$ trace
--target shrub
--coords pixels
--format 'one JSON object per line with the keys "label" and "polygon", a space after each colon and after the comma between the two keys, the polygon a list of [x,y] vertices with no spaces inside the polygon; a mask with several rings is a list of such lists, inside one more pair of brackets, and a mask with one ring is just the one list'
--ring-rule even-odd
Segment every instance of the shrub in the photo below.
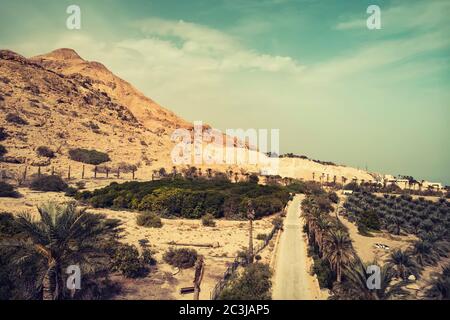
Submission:
{"label": "shrub", "polygon": [[121,162],[117,167],[119,170],[120,168],[120,172],[125,173],[130,173],[137,170],[137,166],[133,164],[130,164],[125,162]]}
{"label": "shrub", "polygon": [[360,213],[360,215],[358,223],[358,228],[360,225],[364,228],[361,229],[372,230],[380,230],[381,224],[381,223],[378,216],[376,212],[372,210],[367,210],[369,211],[364,211]]}
{"label": "shrub", "polygon": [[85,189],[86,185],[87,184],[83,181],[79,181],[75,183],[76,187],[80,190],[81,190]]}
{"label": "shrub", "polygon": [[196,261],[198,257],[197,251],[193,249],[185,249],[187,248],[175,249],[171,248],[164,254],[163,259],[164,261],[173,266],[184,269],[190,268],[194,266]]}
{"label": "shrub", "polygon": [[267,235],[265,234],[258,234],[257,236],[257,240],[263,240],[263,241],[267,239]]}
{"label": "shrub", "polygon": [[146,212],[138,215],[136,219],[137,225],[140,226],[155,228],[162,228],[163,224],[160,217],[155,214],[155,213],[150,212]]}
{"label": "shrub", "polygon": [[4,156],[7,152],[7,149],[2,145],[0,145],[0,158]]}
{"label": "shrub", "polygon": [[202,225],[208,227],[214,227],[216,226],[216,222],[214,221],[214,217],[213,215],[208,213],[202,217]]}
{"label": "shrub", "polygon": [[51,191],[56,192],[60,192],[66,190],[68,186],[63,180],[61,177],[55,175],[53,176],[42,175],[44,176],[37,177],[32,180],[30,187],[31,189],[39,191],[43,191],[47,192]]}
{"label": "shrub", "polygon": [[283,219],[280,217],[275,217],[272,222],[273,226],[279,229],[281,229],[283,226]]}
{"label": "shrub", "polygon": [[36,149],[37,154],[42,157],[53,158],[55,157],[55,155],[54,151],[49,148],[45,146],[41,146]]}
{"label": "shrub", "polygon": [[17,114],[12,113],[8,113],[6,117],[6,121],[10,123],[14,123],[20,125],[27,125],[29,124],[27,120],[24,119]]}
{"label": "shrub", "polygon": [[219,297],[220,300],[271,300],[271,294],[270,290],[272,285],[271,281],[272,273],[268,265],[259,263],[258,262],[248,266],[240,277],[233,279],[230,283],[222,292]]}
{"label": "shrub", "polygon": [[156,265],[156,260],[154,257],[154,252],[148,249],[143,249],[142,255],[141,257],[144,264],[148,266],[149,265],[151,266]]}
{"label": "shrub", "polygon": [[312,273],[317,275],[318,281],[321,288],[326,288],[331,289],[333,285],[334,274],[330,267],[329,263],[325,260],[318,258],[314,258],[314,264],[312,268]]}
{"label": "shrub", "polygon": [[66,188],[65,192],[65,196],[72,197],[73,197],[77,194],[78,190],[78,189],[71,187],[67,187],[69,188]]}
{"label": "shrub", "polygon": [[139,253],[136,247],[132,245],[122,244],[116,248],[113,257],[112,265],[112,269],[121,273],[128,278],[136,278],[145,276],[148,272],[145,261],[149,257],[147,252],[145,259],[139,256]]}
{"label": "shrub", "polygon": [[110,161],[110,158],[108,154],[94,150],[89,150],[77,148],[78,149],[71,149],[69,152],[69,156],[71,160],[77,161],[83,163],[94,165],[97,165]]}
{"label": "shrub", "polygon": [[248,181],[251,183],[256,184],[259,182],[259,179],[257,175],[255,174],[251,174],[249,177]]}
{"label": "shrub", "polygon": [[339,200],[339,198],[337,194],[335,193],[337,192],[330,192],[328,195],[329,200],[334,203],[337,204]]}
{"label": "shrub", "polygon": [[9,136],[5,130],[5,128],[1,127],[0,130],[0,141],[2,141],[6,140]]}
{"label": "shrub", "polygon": [[5,182],[1,182],[0,180],[0,197],[5,197],[16,198],[20,197],[20,194],[16,191],[15,191],[13,186]]}

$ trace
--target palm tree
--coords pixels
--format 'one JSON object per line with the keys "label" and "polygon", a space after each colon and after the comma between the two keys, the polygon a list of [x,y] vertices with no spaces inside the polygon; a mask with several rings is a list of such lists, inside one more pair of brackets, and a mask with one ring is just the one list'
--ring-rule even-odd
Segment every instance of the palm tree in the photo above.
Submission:
{"label": "palm tree", "polygon": [[416,262],[413,260],[410,254],[400,249],[393,251],[388,259],[387,263],[391,265],[395,273],[395,277],[400,278],[404,280],[408,279],[409,275],[413,275],[417,278],[420,272],[420,269]]}
{"label": "palm tree", "polygon": [[441,274],[436,274],[436,278],[431,281],[431,286],[426,292],[426,297],[436,300],[450,300],[450,265],[446,265],[443,269]]}
{"label": "palm tree", "polygon": [[414,243],[411,253],[414,257],[419,265],[422,266],[427,266],[436,264],[439,260],[439,256],[435,251],[430,243],[426,241],[419,240]]}
{"label": "palm tree", "polygon": [[340,283],[342,278],[342,267],[346,264],[350,263],[353,259],[355,255],[352,245],[352,242],[348,234],[340,230],[339,230],[329,232],[329,233],[325,240],[324,249],[324,256],[329,260],[330,264],[333,268],[336,273],[337,277],[337,282]]}
{"label": "palm tree", "polygon": [[346,293],[344,298],[348,298],[360,300],[385,300],[393,298],[396,296],[402,296],[406,293],[402,288],[403,283],[399,283],[391,286],[391,283],[394,273],[390,265],[386,264],[380,268],[380,284],[379,288],[370,288],[368,284],[373,273],[368,273],[368,269],[369,265],[376,265],[376,262],[367,263],[363,263],[360,259],[356,259],[353,263],[345,266],[346,287],[345,289]]}
{"label": "palm tree", "polygon": [[330,220],[328,215],[322,214],[321,214],[316,218],[315,225],[316,229],[315,227],[316,234],[315,238],[317,243],[319,247],[319,252],[322,253],[324,248],[324,241],[332,226],[332,224]]}
{"label": "palm tree", "polygon": [[119,222],[114,220],[105,220],[104,216],[91,214],[84,210],[77,210],[74,202],[64,206],[53,203],[48,203],[38,209],[40,220],[33,219],[31,215],[26,213],[19,215],[15,221],[18,229],[21,233],[21,239],[9,239],[4,245],[18,249],[13,260],[19,267],[26,266],[31,261],[38,261],[40,273],[37,278],[36,288],[40,288],[43,300],[55,300],[64,298],[63,276],[65,268],[71,265],[79,264],[88,269],[99,263],[107,257],[107,246],[105,245],[117,237]]}
{"label": "palm tree", "polygon": [[207,175],[208,179],[211,179],[212,177],[212,170],[213,169],[209,168],[207,170]]}

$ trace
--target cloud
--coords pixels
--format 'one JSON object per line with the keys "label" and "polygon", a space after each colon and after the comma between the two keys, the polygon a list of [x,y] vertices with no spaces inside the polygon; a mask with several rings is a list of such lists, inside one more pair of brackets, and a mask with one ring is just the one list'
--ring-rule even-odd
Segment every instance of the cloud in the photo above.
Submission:
{"label": "cloud", "polygon": [[[415,29],[428,30],[438,28],[449,30],[448,17],[448,12],[450,12],[450,2],[446,0],[436,0],[432,1],[420,1],[415,3],[407,2],[394,2],[393,6],[387,8],[380,6],[381,10],[382,28],[384,32],[391,33],[396,33],[400,30],[405,31]],[[368,14],[361,18],[361,15],[366,13],[362,12],[358,17],[354,16],[346,21],[341,21],[335,25],[335,29],[340,30],[352,30],[357,29],[366,30],[366,21]]]}
{"label": "cloud", "polygon": [[[231,72],[231,71],[254,70],[269,72],[285,72],[292,73],[301,72],[304,68],[296,60],[285,56],[275,56],[256,52],[247,48],[240,43],[239,40],[227,34],[217,30],[189,22],[165,20],[157,18],[153,18],[137,22],[134,25],[140,28],[144,35],[158,38],[170,43],[172,55],[177,51],[177,56],[182,59],[192,59],[196,60],[201,59],[205,62],[202,67],[211,70]],[[149,48],[152,47],[152,40],[148,42]]]}

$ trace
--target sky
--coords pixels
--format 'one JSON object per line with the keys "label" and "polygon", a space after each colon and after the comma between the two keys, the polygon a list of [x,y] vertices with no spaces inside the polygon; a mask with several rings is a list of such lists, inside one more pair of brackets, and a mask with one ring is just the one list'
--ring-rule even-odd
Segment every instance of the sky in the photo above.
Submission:
{"label": "sky", "polygon": [[[0,48],[13,50],[25,56],[41,54],[63,47],[74,48],[84,59],[101,62],[119,76],[130,82],[149,97],[190,121],[202,121],[222,130],[240,128],[280,129],[280,151],[306,155],[313,158],[395,175],[413,175],[417,180],[425,179],[450,184],[450,152],[448,139],[450,135],[450,0],[415,1],[411,0],[378,1],[352,0],[160,0],[95,0],[32,0],[0,1]],[[74,3],[81,8],[81,30],[69,30],[66,26],[66,8]],[[366,25],[368,5],[378,5],[381,10],[381,30],[369,30]]]}

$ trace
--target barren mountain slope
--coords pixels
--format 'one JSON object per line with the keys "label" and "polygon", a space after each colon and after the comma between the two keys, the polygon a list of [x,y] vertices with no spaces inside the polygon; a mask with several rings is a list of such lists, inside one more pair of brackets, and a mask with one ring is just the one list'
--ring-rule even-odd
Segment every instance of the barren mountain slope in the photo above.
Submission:
{"label": "barren mountain slope", "polygon": [[[144,125],[130,110],[130,105],[126,106],[112,94],[115,90],[102,90],[105,86],[96,84],[94,79],[78,74],[64,75],[46,68],[11,51],[0,51],[0,107],[1,111],[0,126],[6,128],[9,138],[2,143],[9,150],[5,158],[11,162],[27,162],[32,165],[45,164],[48,160],[37,156],[35,151],[38,146],[48,146],[57,152],[57,157],[52,161],[52,165],[66,166],[68,150],[72,148],[81,148],[94,149],[108,153],[114,162],[125,161],[131,163],[151,164],[153,160],[163,157],[168,157],[168,151],[172,148],[169,133],[160,129],[170,125],[166,122],[159,123],[157,118],[148,119],[154,126]],[[20,123],[6,120],[9,115],[19,116],[26,122]],[[172,113],[167,113],[173,127],[176,123],[177,119]],[[164,112],[162,108],[155,107],[155,113]],[[186,124],[181,120],[179,124]]]}
{"label": "barren mountain slope", "polygon": [[180,118],[170,111],[160,106],[152,100],[146,97],[129,83],[116,76],[102,64],[98,62],[92,62],[84,60],[73,49],[58,49],[48,54],[37,56],[30,59],[30,60],[39,64],[48,69],[64,75],[86,78],[90,78],[93,87],[106,93],[123,105],[127,106],[131,113],[147,128],[158,128],[162,130],[181,127],[191,128],[191,124]]}
{"label": "barren mountain slope", "polygon": [[[70,49],[60,49],[47,54],[28,59],[16,53],[6,50],[0,50],[0,127],[4,127],[9,137],[0,143],[6,147],[8,152],[0,165],[14,171],[23,171],[25,164],[33,166],[34,173],[40,165],[43,172],[49,172],[52,167],[66,176],[69,165],[78,177],[82,164],[68,159],[69,150],[75,148],[93,149],[108,153],[112,161],[109,165],[114,166],[121,162],[139,165],[138,178],[150,178],[152,170],[164,167],[169,170],[173,165],[170,154],[175,144],[171,141],[170,136],[176,128],[192,128],[191,124],[146,97],[127,82],[116,76],[100,63],[83,60],[76,52]],[[301,178],[311,181],[313,171],[318,178],[322,173],[327,174],[332,178],[334,174],[339,178],[343,175],[350,179],[354,177],[368,180],[372,178],[365,172],[352,168],[333,166],[327,166],[303,159],[280,159],[280,175],[284,177]],[[202,165],[194,164],[198,167],[237,171],[241,169],[254,172],[259,171],[260,167],[253,165]],[[37,155],[36,149],[41,146],[46,146],[56,151],[56,157],[52,160]],[[211,146],[220,153],[224,150],[220,145]],[[11,121],[11,116],[21,118],[23,122]]]}

